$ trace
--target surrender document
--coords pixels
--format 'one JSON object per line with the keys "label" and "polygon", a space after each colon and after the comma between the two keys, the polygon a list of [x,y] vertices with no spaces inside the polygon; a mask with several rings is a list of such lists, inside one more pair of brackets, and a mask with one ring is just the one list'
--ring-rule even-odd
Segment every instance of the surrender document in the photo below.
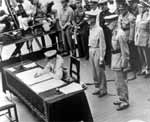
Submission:
{"label": "surrender document", "polygon": [[70,84],[59,89],[59,91],[65,94],[67,94],[79,91],[83,90],[82,86],[80,84],[76,83],[75,84],[74,82]]}
{"label": "surrender document", "polygon": [[63,81],[61,80],[51,79],[43,82],[41,82],[40,83],[30,86],[31,89],[38,94],[52,89],[60,87],[63,85],[67,84]]}
{"label": "surrender document", "polygon": [[32,68],[38,65],[34,62],[33,63],[27,64],[22,67],[28,68]]}
{"label": "surrender document", "polygon": [[27,85],[29,85],[29,86],[37,83],[43,81],[53,78],[53,73],[48,73],[35,78],[34,75],[41,70],[42,70],[42,69],[38,67],[39,68],[36,68],[29,70],[19,73],[16,74],[17,77],[23,82]]}

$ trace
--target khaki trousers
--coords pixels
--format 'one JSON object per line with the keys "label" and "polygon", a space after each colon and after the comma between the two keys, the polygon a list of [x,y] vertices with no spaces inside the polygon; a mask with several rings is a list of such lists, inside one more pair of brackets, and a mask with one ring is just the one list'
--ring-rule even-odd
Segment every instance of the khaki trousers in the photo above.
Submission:
{"label": "khaki trousers", "polygon": [[126,73],[122,71],[115,71],[116,82],[115,83],[117,91],[117,93],[119,97],[120,101],[123,101],[128,103],[129,101],[128,93],[128,89],[126,77]]}
{"label": "khaki trousers", "polygon": [[66,28],[66,29],[62,31],[62,38],[64,45],[65,51],[74,51],[75,49],[75,43],[73,39],[72,38],[71,28],[69,27]]}
{"label": "khaki trousers", "polygon": [[141,65],[141,69],[142,71],[149,70],[150,70],[150,58],[149,51],[150,53],[150,48],[144,47],[140,47],[139,45],[138,49],[139,57]]}
{"label": "khaki trousers", "polygon": [[90,48],[89,51],[89,55],[90,61],[92,68],[93,79],[95,84],[95,87],[100,89],[101,90],[107,90],[107,86],[105,72],[103,67],[100,67],[99,60],[99,50],[100,52],[99,48]]}

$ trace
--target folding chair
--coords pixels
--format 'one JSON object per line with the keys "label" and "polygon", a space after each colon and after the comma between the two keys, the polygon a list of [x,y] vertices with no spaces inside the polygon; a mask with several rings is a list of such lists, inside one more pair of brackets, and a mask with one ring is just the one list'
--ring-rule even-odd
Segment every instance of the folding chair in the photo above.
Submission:
{"label": "folding chair", "polygon": [[[70,58],[70,75],[74,80],[75,82],[80,83],[80,61],[76,58],[72,56]],[[75,69],[74,67],[75,65]]]}
{"label": "folding chair", "polygon": [[[5,115],[9,120],[11,122],[19,122],[18,119],[17,111],[16,104],[5,98],[7,97],[4,96],[0,96],[0,101],[1,99],[0,104],[0,112],[5,112],[1,114],[0,115],[1,116]],[[12,114],[11,108],[12,109],[13,109],[14,114],[13,114],[15,117],[13,119]]]}

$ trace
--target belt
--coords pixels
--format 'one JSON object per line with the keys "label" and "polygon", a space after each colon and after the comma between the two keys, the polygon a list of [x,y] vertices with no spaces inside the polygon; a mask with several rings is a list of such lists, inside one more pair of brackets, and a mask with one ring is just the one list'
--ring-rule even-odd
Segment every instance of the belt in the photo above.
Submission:
{"label": "belt", "polygon": [[98,48],[100,47],[95,47],[89,46],[89,48]]}
{"label": "belt", "polygon": [[129,31],[131,29],[129,28],[123,28],[124,31]]}
{"label": "belt", "polygon": [[116,49],[118,50],[112,50],[112,54],[114,54],[121,53],[121,49]]}

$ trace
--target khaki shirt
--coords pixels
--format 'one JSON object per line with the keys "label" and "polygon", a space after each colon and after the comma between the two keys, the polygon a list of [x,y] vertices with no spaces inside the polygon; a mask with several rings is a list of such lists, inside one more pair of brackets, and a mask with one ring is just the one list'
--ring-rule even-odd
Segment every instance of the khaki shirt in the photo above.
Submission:
{"label": "khaki shirt", "polygon": [[106,51],[106,47],[104,35],[103,30],[101,27],[96,24],[95,25],[95,26],[91,28],[90,27],[89,41],[89,47],[95,48],[99,48],[100,50],[99,49],[100,53],[100,58],[99,56],[100,60],[104,60],[105,53]]}
{"label": "khaki shirt", "polygon": [[118,21],[118,25],[119,23],[118,27],[123,30],[126,34],[125,36],[126,36],[127,41],[131,40],[134,41],[135,29],[135,21],[136,19],[134,15],[129,12],[124,16],[120,15]]}
{"label": "khaki shirt", "polygon": [[74,16],[74,12],[71,7],[67,6],[66,8],[62,8],[60,9],[58,17],[60,21],[60,25],[63,26],[65,26],[66,23],[71,24],[72,21]]}
{"label": "khaki shirt", "polygon": [[112,47],[114,51],[116,50],[120,50],[120,54],[119,52],[115,54],[112,54],[112,59],[111,66],[112,70],[122,70],[122,69],[127,67],[129,59],[129,54],[130,56],[129,51],[129,49],[128,44],[126,40],[125,33],[121,30],[117,28],[113,30],[112,35]]}
{"label": "khaki shirt", "polygon": [[149,38],[150,40],[150,19],[148,11],[147,13],[146,11],[143,15],[139,14],[136,19],[136,23],[135,34],[135,45],[138,46],[145,46],[143,47],[148,46],[150,45],[149,42],[150,44]]}

